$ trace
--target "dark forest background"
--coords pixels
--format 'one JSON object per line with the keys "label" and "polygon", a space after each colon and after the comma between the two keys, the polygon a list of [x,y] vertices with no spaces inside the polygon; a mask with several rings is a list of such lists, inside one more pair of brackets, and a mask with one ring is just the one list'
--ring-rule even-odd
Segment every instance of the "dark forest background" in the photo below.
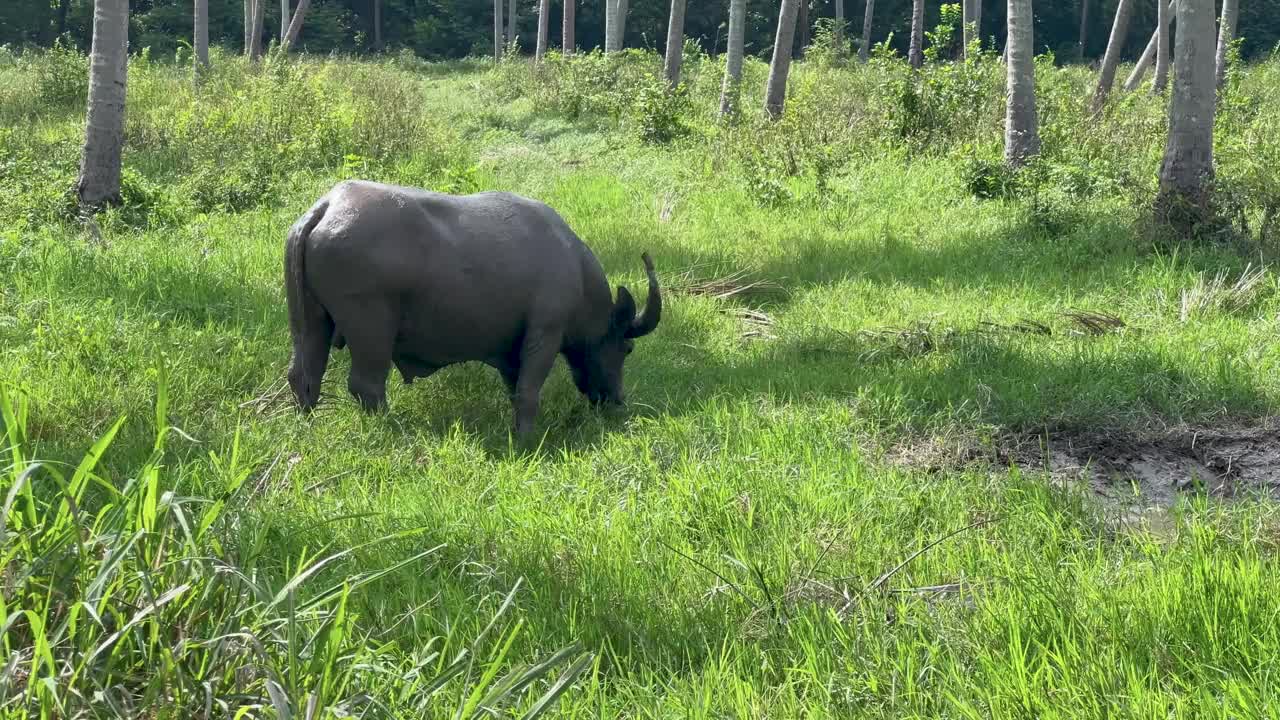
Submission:
{"label": "dark forest background", "polygon": [[[306,52],[374,53],[373,2],[381,2],[383,51],[407,49],[426,59],[447,59],[491,52],[492,4],[488,0],[314,0],[305,20],[299,43]],[[50,46],[60,35],[87,52],[90,40],[93,0],[3,0],[0,4],[0,44]],[[1061,63],[1079,59],[1081,2],[1090,3],[1083,58],[1093,61],[1104,52],[1117,0],[1042,0],[1036,3],[1036,53],[1051,50]],[[191,0],[132,0],[131,7],[130,47],[133,52],[149,46],[154,54],[167,54],[190,42],[193,7]],[[1246,0],[1241,3],[1238,36],[1243,37],[1242,54],[1249,59],[1271,52],[1280,40],[1280,0]],[[663,49],[669,3],[664,0],[631,0],[625,39],[627,47]],[[685,33],[709,52],[723,52],[729,0],[689,2]],[[911,0],[877,0],[871,41],[881,43],[892,33],[892,47],[905,54],[909,34]],[[243,44],[243,0],[209,0],[211,43],[238,50]],[[747,53],[764,54],[772,47],[778,0],[748,0]],[[578,46],[585,49],[602,45],[604,28],[603,0],[579,1],[576,28]],[[1155,0],[1138,0],[1129,27],[1124,57],[1139,55],[1153,30],[1156,16]],[[1005,3],[989,0],[984,3],[981,32],[984,39],[1004,43]],[[536,25],[537,0],[518,0],[519,45],[531,51]],[[807,29],[834,15],[832,0],[807,0]],[[845,13],[854,40],[861,34],[864,1],[846,0]],[[281,8],[276,0],[267,0],[264,39],[278,36]],[[552,0],[551,45],[559,46],[561,3]],[[940,19],[940,2],[926,5],[926,26],[931,29]]]}

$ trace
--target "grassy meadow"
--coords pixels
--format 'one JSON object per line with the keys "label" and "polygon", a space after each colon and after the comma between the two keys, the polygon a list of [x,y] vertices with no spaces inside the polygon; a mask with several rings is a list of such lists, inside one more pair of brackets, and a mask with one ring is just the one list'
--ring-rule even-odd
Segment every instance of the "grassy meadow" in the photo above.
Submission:
{"label": "grassy meadow", "polygon": [[[1102,492],[1003,453],[1009,438],[1133,437],[1181,429],[1267,428],[1280,400],[1280,286],[1273,268],[1280,209],[1280,61],[1233,67],[1217,126],[1222,223],[1192,243],[1165,236],[1147,217],[1165,137],[1164,103],[1146,89],[1116,95],[1101,118],[1085,114],[1093,76],[1084,68],[1036,64],[1044,158],[1018,176],[1001,169],[1003,66],[990,56],[912,74],[899,58],[846,66],[817,46],[793,70],[786,116],[772,125],[759,118],[766,65],[749,59],[736,120],[716,120],[723,60],[689,51],[682,91],[664,95],[652,52],[506,63],[296,57],[255,65],[215,51],[213,68],[193,84],[188,59],[131,58],[123,204],[82,223],[70,197],[84,125],[85,58],[68,51],[0,55],[0,378],[4,416],[0,713],[4,717],[405,717],[1280,718],[1280,519],[1273,484],[1158,492],[1117,478]],[[510,449],[510,406],[496,372],[456,366],[408,387],[389,377],[389,413],[365,417],[346,393],[347,352],[331,362],[321,406],[309,419],[295,413],[283,381],[290,350],[281,272],[286,229],[331,184],[353,176],[457,192],[508,189],[552,204],[595,252],[613,281],[643,289],[642,251],[651,252],[666,293],[663,323],[628,360],[626,411],[591,411],[559,362],[544,391],[537,452]]]}

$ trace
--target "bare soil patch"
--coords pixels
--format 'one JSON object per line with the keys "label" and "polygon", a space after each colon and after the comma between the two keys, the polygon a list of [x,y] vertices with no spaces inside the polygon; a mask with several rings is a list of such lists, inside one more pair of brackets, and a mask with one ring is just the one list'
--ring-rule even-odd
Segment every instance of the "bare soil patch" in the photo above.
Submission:
{"label": "bare soil patch", "polygon": [[888,459],[894,464],[919,470],[938,471],[983,465],[1004,468],[1016,466],[1027,472],[1046,472],[1054,482],[1087,483],[1094,493],[1109,500],[1163,506],[1173,505],[1180,493],[1203,493],[1223,499],[1264,494],[1280,500],[1280,424],[1273,418],[1245,425],[1188,425],[1138,432],[1065,431],[1037,433],[1010,433],[984,443],[970,439],[935,438],[897,446],[890,451]]}

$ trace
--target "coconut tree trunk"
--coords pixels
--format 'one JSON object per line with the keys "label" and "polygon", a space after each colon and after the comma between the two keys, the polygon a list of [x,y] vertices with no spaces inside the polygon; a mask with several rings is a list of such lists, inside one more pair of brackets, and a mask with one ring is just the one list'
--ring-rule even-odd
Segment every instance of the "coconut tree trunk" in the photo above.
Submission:
{"label": "coconut tree trunk", "polygon": [[94,209],[105,203],[114,204],[120,202],[121,156],[124,139],[124,120],[126,101],[128,18],[128,0],[96,0],[93,19],[85,136],[76,188],[80,206]]}
{"label": "coconut tree trunk", "polygon": [[311,0],[299,0],[291,19],[281,51],[286,54],[292,46],[297,42],[305,17],[306,12],[308,11]]}
{"label": "coconut tree trunk", "polygon": [[493,42],[494,46],[493,53],[495,63],[500,62],[502,55],[504,46],[503,39],[503,0],[493,0],[494,8],[493,21],[494,19],[493,34]]}
{"label": "coconut tree trunk", "polygon": [[1169,26],[1170,16],[1177,10],[1165,4],[1163,0],[1157,0],[1157,29],[1156,68],[1152,89],[1153,93],[1163,93],[1167,85],[1169,74],[1171,54]]}
{"label": "coconut tree trunk", "polygon": [[289,0],[280,0],[281,17],[280,19],[281,25],[280,27],[279,42],[283,44],[287,35],[290,18],[290,5]]}
{"label": "coconut tree trunk", "polygon": [[1040,144],[1035,90],[1033,49],[1034,45],[1032,0],[1008,0],[1008,21],[1007,35],[1008,60],[1006,65],[1007,87],[1007,99],[1005,145],[1005,161],[1012,167],[1020,167],[1039,152]]}
{"label": "coconut tree trunk", "polygon": [[604,49],[607,54],[614,51],[614,36],[616,32],[616,0],[602,0],[605,7],[605,26]]}
{"label": "coconut tree trunk", "polygon": [[546,53],[548,44],[550,4],[550,0],[540,0],[538,15],[538,25],[535,52],[535,61],[541,61]]}
{"label": "coconut tree trunk", "polygon": [[1176,229],[1188,235],[1200,223],[1211,218],[1210,184],[1213,178],[1213,135],[1216,104],[1214,42],[1214,0],[1179,0],[1176,10],[1175,66],[1167,145],[1160,171],[1156,213]]}
{"label": "coconut tree trunk", "polygon": [[208,18],[208,0],[194,0],[194,35],[193,42],[197,67],[197,71],[201,68],[209,67],[208,44],[209,33]]}
{"label": "coconut tree trunk", "polygon": [[575,6],[576,0],[564,0],[563,9],[562,32],[562,54],[569,55],[573,53],[575,48]]}
{"label": "coconut tree trunk", "polygon": [[975,36],[980,47],[982,39],[981,29],[982,11],[982,0],[972,0],[974,31]]}
{"label": "coconut tree trunk", "polygon": [[509,0],[507,8],[507,14],[506,43],[509,45],[515,41],[517,36],[518,6],[517,0]]}
{"label": "coconut tree trunk", "polygon": [[621,51],[625,46],[625,36],[626,24],[628,13],[628,0],[616,0],[615,11],[615,50]]}
{"label": "coconut tree trunk", "polygon": [[837,56],[843,55],[844,45],[844,38],[846,26],[843,0],[834,0],[834,39]]}
{"label": "coconut tree trunk", "polygon": [[252,0],[242,0],[244,21],[243,38],[243,51],[246,56],[250,54],[251,44],[251,33],[253,25],[253,13]]}
{"label": "coconut tree trunk", "polygon": [[766,91],[765,109],[771,120],[781,117],[784,108],[787,79],[789,72],[799,0],[782,0]]}
{"label": "coconut tree trunk", "polygon": [[859,50],[859,58],[860,62],[865,63],[868,61],[871,42],[871,33],[873,25],[873,17],[875,0],[866,0],[863,21],[861,44]]}
{"label": "coconut tree trunk", "polygon": [[916,69],[923,67],[923,43],[924,21],[924,0],[913,0],[913,7],[909,54],[909,61],[911,66]]}
{"label": "coconut tree trunk", "polygon": [[793,58],[803,58],[811,40],[809,16],[809,0],[800,0],[797,13],[796,38],[793,51]]}
{"label": "coconut tree trunk", "polygon": [[382,0],[372,0],[373,8],[373,47],[375,51],[381,52],[383,48],[381,14]]}
{"label": "coconut tree trunk", "polygon": [[725,116],[737,111],[738,106],[738,94],[743,64],[745,28],[746,0],[730,0],[726,68],[720,102],[720,116]]}
{"label": "coconut tree trunk", "polygon": [[1225,82],[1227,65],[1227,53],[1229,45],[1233,41],[1238,14],[1238,0],[1223,0],[1222,11],[1216,54],[1216,87],[1221,88]]}
{"label": "coconut tree trunk", "polygon": [[[1124,84],[1124,90],[1131,91],[1137,88],[1146,72],[1155,60],[1160,37],[1159,17],[1158,24],[1142,54]],[[1166,9],[1166,22],[1173,16],[1176,0],[1169,0]]]}
{"label": "coconut tree trunk", "polygon": [[260,59],[263,51],[262,40],[262,32],[264,25],[264,6],[265,0],[250,0],[252,25],[250,31],[249,54],[251,60],[255,61]]}
{"label": "coconut tree trunk", "polygon": [[1108,95],[1114,83],[1114,79],[1126,36],[1129,20],[1133,5],[1132,0],[1119,0],[1115,17],[1108,44],[1104,57],[1097,86],[1091,102],[1091,111],[1095,113],[1099,112],[1105,104]]}
{"label": "coconut tree trunk", "polygon": [[1089,20],[1090,0],[1080,0],[1080,17],[1078,47],[1078,51],[1079,59],[1083,61],[1086,52],[1088,36]]}
{"label": "coconut tree trunk", "polygon": [[666,44],[664,69],[668,88],[673,89],[679,84],[682,61],[686,0],[671,0],[671,4]]}

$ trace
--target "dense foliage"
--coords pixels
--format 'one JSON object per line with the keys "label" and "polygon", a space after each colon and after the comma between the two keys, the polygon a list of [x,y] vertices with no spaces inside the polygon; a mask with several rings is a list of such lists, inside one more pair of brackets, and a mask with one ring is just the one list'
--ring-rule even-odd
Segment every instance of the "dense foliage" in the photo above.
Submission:
{"label": "dense foliage", "polygon": [[[381,0],[382,42],[387,49],[408,48],[423,58],[438,59],[485,53],[491,49],[492,3],[485,0]],[[58,35],[67,34],[74,45],[88,50],[92,13],[91,0],[8,0],[0,5],[0,43],[50,45]],[[310,52],[367,52],[374,49],[373,0],[316,0],[311,6],[299,41]],[[134,51],[147,47],[164,54],[191,42],[192,4],[189,0],[132,0],[130,38]],[[1052,50],[1061,61],[1079,59],[1080,1],[1036,3],[1036,51]],[[1280,17],[1267,2],[1243,2],[1240,11],[1238,34],[1246,39],[1241,49],[1247,59],[1270,52],[1280,39]],[[626,44],[631,47],[659,49],[665,40],[669,3],[664,0],[632,0],[626,27]],[[685,33],[712,54],[725,51],[728,1],[688,4]],[[877,0],[872,40],[875,44],[892,37],[891,45],[905,55],[909,35],[912,0]],[[777,3],[772,0],[748,0],[745,52],[766,57],[776,31]],[[243,36],[243,6],[241,0],[209,0],[211,42],[239,50]],[[1090,0],[1085,59],[1100,58],[1106,44],[1117,0]],[[592,0],[577,7],[577,43],[584,48],[602,47],[604,27],[603,3]],[[1137,1],[1126,40],[1126,58],[1142,51],[1154,27],[1156,11],[1154,0]],[[981,37],[1003,43],[1005,3],[985,0]],[[533,0],[520,0],[518,14],[519,42],[526,51],[532,50],[538,4]],[[807,0],[807,22],[798,29],[803,44],[821,20],[834,17],[832,0]],[[863,0],[845,0],[845,12],[852,42],[861,37]],[[278,37],[280,4],[269,0],[265,4],[264,38]],[[933,28],[940,21],[941,3],[926,3],[926,28]],[[552,46],[560,39],[559,2],[555,2],[550,27]]]}

